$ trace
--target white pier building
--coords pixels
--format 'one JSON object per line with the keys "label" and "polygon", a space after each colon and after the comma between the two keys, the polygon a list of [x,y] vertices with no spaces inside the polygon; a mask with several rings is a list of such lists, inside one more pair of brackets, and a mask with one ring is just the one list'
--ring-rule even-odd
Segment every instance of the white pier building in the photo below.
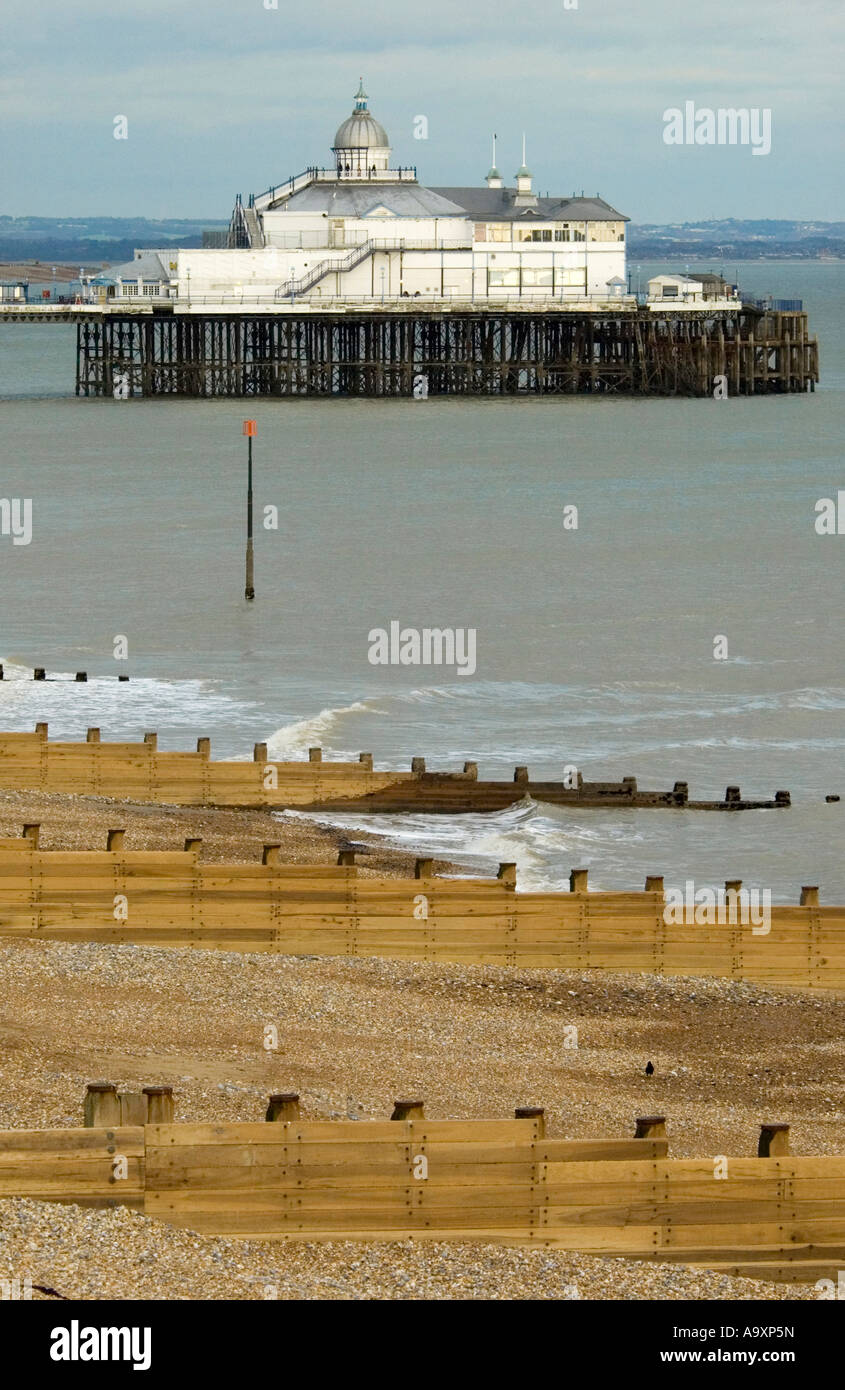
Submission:
{"label": "white pier building", "polygon": [[509,187],[493,163],[482,187],[430,187],[420,184],[415,167],[392,167],[389,135],[369,111],[367,94],[360,85],[352,112],[336,131],[330,167],[314,167],[234,206],[226,248],[136,252],[136,262],[110,269],[94,286],[102,299],[128,302],[167,300],[176,309],[203,311],[256,304],[273,310],[377,305],[411,299],[447,304],[510,305],[514,307],[635,308],[636,299],[626,293],[625,216],[598,196],[539,196],[524,158]]}

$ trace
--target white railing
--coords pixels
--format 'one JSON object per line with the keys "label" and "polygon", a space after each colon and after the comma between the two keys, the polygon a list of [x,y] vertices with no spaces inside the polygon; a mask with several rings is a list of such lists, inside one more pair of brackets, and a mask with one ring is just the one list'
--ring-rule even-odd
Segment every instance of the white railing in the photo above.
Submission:
{"label": "white railing", "polygon": [[282,198],[287,198],[313,182],[377,182],[386,183],[415,182],[417,178],[416,166],[406,166],[393,169],[370,171],[356,165],[355,169],[348,171],[337,166],[326,168],[311,167],[279,185],[273,186],[262,193],[251,197],[247,206],[260,210],[270,207],[272,203]]}

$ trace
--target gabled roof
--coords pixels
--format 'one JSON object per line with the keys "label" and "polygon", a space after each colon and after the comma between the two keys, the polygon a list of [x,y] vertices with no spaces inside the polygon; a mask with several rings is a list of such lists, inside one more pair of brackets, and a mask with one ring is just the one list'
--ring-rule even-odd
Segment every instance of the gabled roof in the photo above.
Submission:
{"label": "gabled roof", "polygon": [[108,267],[92,283],[114,283],[118,278],[124,281],[133,281],[137,280],[170,282],[171,272],[164,265],[158,253],[146,251],[131,261]]}
{"label": "gabled roof", "polygon": [[467,216],[475,220],[506,221],[522,219],[529,215],[539,220],[610,221],[630,221],[626,216],[617,211],[601,198],[586,198],[537,197],[536,204],[529,207],[515,204],[516,190],[507,188],[441,187],[432,191],[448,199],[465,210]]}

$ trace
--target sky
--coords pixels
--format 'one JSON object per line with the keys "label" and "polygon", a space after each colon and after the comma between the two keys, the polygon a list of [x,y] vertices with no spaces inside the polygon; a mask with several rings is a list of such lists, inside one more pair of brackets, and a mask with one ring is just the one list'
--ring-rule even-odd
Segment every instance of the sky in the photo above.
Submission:
{"label": "sky", "polygon": [[[330,164],[333,131],[349,113],[362,74],[373,113],[387,128],[396,163],[416,165],[421,182],[432,186],[482,184],[491,161],[491,135],[498,133],[498,166],[509,184],[521,162],[523,131],[536,192],[598,194],[636,222],[682,222],[728,217],[838,220],[844,217],[841,85],[845,23],[844,0],[536,0],[533,5],[488,0],[320,0],[174,0],[2,0],[4,42],[0,47],[0,214],[228,218],[236,193],[259,192],[314,164]],[[771,151],[757,156],[750,145],[666,145],[664,113],[689,102],[703,109],[745,108],[771,111]],[[127,139],[113,138],[118,116],[125,116]]]}

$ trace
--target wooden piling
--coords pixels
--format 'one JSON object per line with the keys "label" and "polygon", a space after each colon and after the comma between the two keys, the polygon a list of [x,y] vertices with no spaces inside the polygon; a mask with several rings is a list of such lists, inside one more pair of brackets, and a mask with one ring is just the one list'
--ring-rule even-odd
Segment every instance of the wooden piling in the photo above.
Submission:
{"label": "wooden piling", "polygon": [[403,1099],[394,1101],[394,1108],[390,1117],[391,1121],[424,1121],[424,1102],[420,1099]]}
{"label": "wooden piling", "polygon": [[97,1082],[88,1084],[83,1106],[83,1127],[118,1127],[121,1122],[120,1103],[116,1086],[106,1082]]}
{"label": "wooden piling", "polygon": [[637,1117],[636,1121],[635,1138],[654,1139],[666,1137],[666,1120],[664,1115]]}
{"label": "wooden piling", "polygon": [[762,1123],[758,1143],[758,1157],[775,1157],[789,1155],[790,1151],[790,1141],[789,1137],[790,1125],[786,1123]]}
{"label": "wooden piling", "polygon": [[172,1087],[168,1085],[144,1086],[143,1093],[147,1100],[147,1123],[151,1125],[162,1124],[172,1124],[174,1120],[174,1100]]}
{"label": "wooden piling", "polygon": [[270,1096],[265,1116],[266,1122],[286,1122],[295,1121],[300,1118],[300,1097],[298,1093],[277,1093]]}

